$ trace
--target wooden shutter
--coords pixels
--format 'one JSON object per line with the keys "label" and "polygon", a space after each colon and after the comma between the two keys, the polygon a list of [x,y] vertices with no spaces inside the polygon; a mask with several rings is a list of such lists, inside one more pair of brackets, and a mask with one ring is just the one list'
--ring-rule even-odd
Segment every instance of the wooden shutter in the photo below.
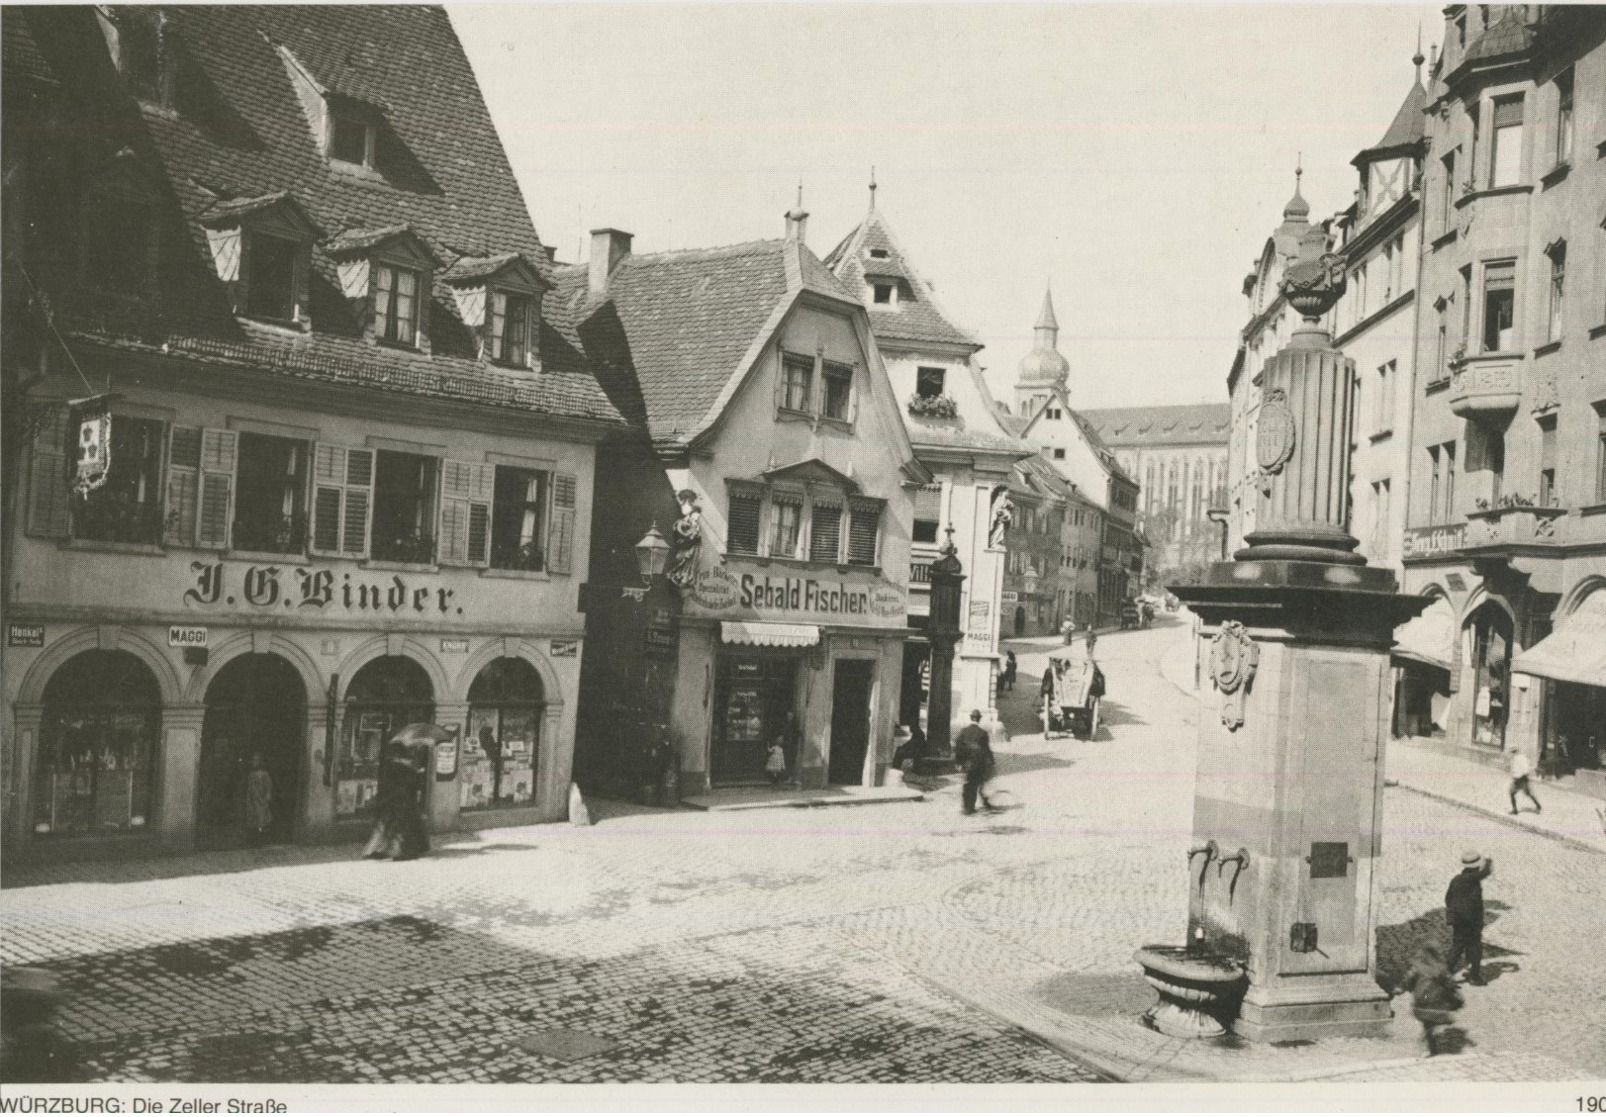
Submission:
{"label": "wooden shutter", "polygon": [[729,498],[729,522],[727,536],[727,553],[753,555],[757,553],[760,534],[762,498],[757,492],[731,491]]}
{"label": "wooden shutter", "polygon": [[237,431],[206,429],[201,434],[199,493],[195,541],[198,546],[212,548],[226,548],[229,544],[233,502],[233,492],[238,446]]}
{"label": "wooden shutter", "polygon": [[879,502],[868,502],[854,501],[851,506],[848,551],[849,564],[872,566],[876,564],[879,530],[882,508]]}
{"label": "wooden shutter", "polygon": [[810,526],[810,561],[822,563],[839,563],[840,556],[842,507],[834,502],[817,500],[812,507]]}
{"label": "wooden shutter", "polygon": [[574,542],[577,498],[577,480],[574,475],[558,473],[553,475],[551,524],[548,539],[548,571],[552,574],[568,575],[572,573],[572,553]]}
{"label": "wooden shutter", "polygon": [[26,531],[32,535],[57,538],[65,538],[70,533],[70,490],[67,474],[68,425],[69,417],[67,407],[52,404],[47,418],[34,436],[30,478],[29,512]]}
{"label": "wooden shutter", "polygon": [[199,427],[173,426],[170,431],[165,497],[163,543],[169,546],[193,547],[196,543],[203,433]]}
{"label": "wooden shutter", "polygon": [[440,561],[445,564],[484,566],[489,564],[490,537],[489,526],[495,479],[495,465],[445,460],[441,464],[441,500]]}
{"label": "wooden shutter", "polygon": [[314,487],[312,545],[314,553],[340,557],[365,558],[369,548],[374,462],[373,450],[348,448],[320,443],[314,447],[313,483]]}
{"label": "wooden shutter", "polygon": [[915,493],[914,519],[936,523],[940,520],[941,508],[941,485],[923,486]]}
{"label": "wooden shutter", "polygon": [[309,313],[311,254],[311,245],[297,242],[293,253],[292,276],[292,317],[297,321],[305,322],[310,317]]}

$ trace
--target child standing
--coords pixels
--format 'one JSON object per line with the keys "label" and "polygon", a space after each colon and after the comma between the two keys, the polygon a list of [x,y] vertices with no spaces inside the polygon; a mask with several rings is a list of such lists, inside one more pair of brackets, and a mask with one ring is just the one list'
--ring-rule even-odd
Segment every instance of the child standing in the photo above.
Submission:
{"label": "child standing", "polygon": [[253,753],[246,789],[246,828],[251,841],[258,846],[266,842],[268,829],[272,823],[272,809],[273,783],[271,775],[264,767],[260,753]]}
{"label": "child standing", "polygon": [[769,748],[765,768],[774,786],[780,786],[786,774],[787,763],[784,749],[780,741],[776,739]]}

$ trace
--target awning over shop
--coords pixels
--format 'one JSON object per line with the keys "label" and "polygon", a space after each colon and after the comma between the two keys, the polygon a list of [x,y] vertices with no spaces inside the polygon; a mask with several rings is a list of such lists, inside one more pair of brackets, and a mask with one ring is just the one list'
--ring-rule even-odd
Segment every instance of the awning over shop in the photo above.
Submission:
{"label": "awning over shop", "polygon": [[724,621],[721,625],[722,642],[729,644],[745,644],[772,647],[808,647],[817,645],[820,641],[820,631],[817,625]]}
{"label": "awning over shop", "polygon": [[1395,659],[1417,662],[1446,671],[1450,670],[1455,632],[1454,611],[1448,602],[1440,597],[1422,613],[1395,630],[1395,643],[1392,654]]}
{"label": "awning over shop", "polygon": [[1606,688],[1606,591],[1597,590],[1589,595],[1573,612],[1563,619],[1552,634],[1515,658],[1511,666],[1514,671],[1556,680]]}

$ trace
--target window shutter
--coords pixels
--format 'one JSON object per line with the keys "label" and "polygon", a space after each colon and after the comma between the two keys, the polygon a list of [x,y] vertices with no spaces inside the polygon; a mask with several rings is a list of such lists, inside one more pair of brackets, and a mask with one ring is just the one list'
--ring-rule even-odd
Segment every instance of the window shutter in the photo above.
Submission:
{"label": "window shutter", "polygon": [[63,538],[70,533],[70,489],[67,477],[68,410],[64,406],[51,405],[49,416],[34,437],[30,479],[30,499],[27,531],[30,535]]}
{"label": "window shutter", "polygon": [[778,355],[776,362],[774,393],[774,406],[778,410],[784,406],[787,378],[787,361],[785,355]]}
{"label": "window shutter", "polygon": [[575,475],[558,473],[553,475],[553,490],[551,524],[548,543],[548,569],[550,573],[567,575],[572,573],[572,551],[574,542],[577,495],[577,481]]}
{"label": "window shutter", "polygon": [[320,443],[314,449],[313,482],[314,486],[312,548],[315,553],[338,557],[362,558],[367,556],[373,476],[373,450],[347,448]]}
{"label": "window shutter", "polygon": [[753,555],[757,553],[760,533],[762,498],[758,493],[731,491],[729,498],[729,520],[726,549],[728,554],[740,554]]}
{"label": "window shutter", "polygon": [[810,561],[822,563],[836,563],[840,561],[841,524],[842,512],[840,505],[829,502],[816,501],[812,508],[810,528]]}
{"label": "window shutter", "polygon": [[304,322],[309,318],[310,260],[310,245],[298,243],[293,255],[292,278],[293,317],[298,321]]}
{"label": "window shutter", "polygon": [[232,508],[232,495],[237,455],[238,433],[227,430],[205,429],[201,435],[199,497],[195,541],[200,547],[225,548],[229,545]]}
{"label": "window shutter", "polygon": [[855,501],[851,506],[848,551],[849,564],[872,566],[876,564],[881,508],[879,503]]}
{"label": "window shutter", "polygon": [[169,455],[167,474],[163,541],[165,545],[189,547],[196,544],[199,500],[202,428],[173,426],[170,432]]}
{"label": "window shutter", "polygon": [[941,509],[941,488],[939,484],[935,486],[923,486],[916,491],[914,517],[920,520],[934,522],[939,521]]}
{"label": "window shutter", "polygon": [[372,493],[374,474],[374,451],[350,448],[346,453],[345,505],[342,516],[341,545],[342,553],[349,557],[366,557],[369,550]]}
{"label": "window shutter", "polygon": [[441,563],[482,566],[489,564],[489,524],[495,472],[494,465],[446,460],[441,463]]}
{"label": "window shutter", "polygon": [[850,424],[856,424],[857,420],[861,385],[868,391],[869,385],[869,376],[861,376],[859,367],[855,365],[849,367],[849,378],[847,419]]}

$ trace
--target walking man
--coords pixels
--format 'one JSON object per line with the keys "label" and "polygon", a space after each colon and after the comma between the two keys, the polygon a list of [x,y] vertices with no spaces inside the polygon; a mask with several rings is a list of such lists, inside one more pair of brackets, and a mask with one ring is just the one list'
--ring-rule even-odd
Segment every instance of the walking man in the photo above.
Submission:
{"label": "walking man", "polygon": [[1519,813],[1517,798],[1519,792],[1525,795],[1533,805],[1536,813],[1542,813],[1542,807],[1531,790],[1530,781],[1532,767],[1531,762],[1524,751],[1519,747],[1513,747],[1510,751],[1509,772],[1511,779],[1509,794],[1512,816]]}
{"label": "walking man", "polygon": [[1018,666],[1016,656],[1013,650],[1007,650],[1006,655],[1006,661],[1003,674],[1005,685],[1005,689],[1012,692],[1016,678]]}
{"label": "walking man", "polygon": [[1462,858],[1463,869],[1449,884],[1445,898],[1446,913],[1452,935],[1452,945],[1446,968],[1452,974],[1459,972],[1461,961],[1466,960],[1469,984],[1480,986],[1485,984],[1481,970],[1482,934],[1484,919],[1484,903],[1481,884],[1492,872],[1492,859],[1481,857],[1476,851],[1467,851]]}
{"label": "walking man", "polygon": [[966,773],[962,791],[962,813],[966,815],[974,814],[978,798],[986,811],[996,810],[984,794],[984,785],[995,775],[995,761],[991,751],[989,734],[980,726],[981,710],[971,710],[970,724],[961,729],[955,739],[955,758]]}

